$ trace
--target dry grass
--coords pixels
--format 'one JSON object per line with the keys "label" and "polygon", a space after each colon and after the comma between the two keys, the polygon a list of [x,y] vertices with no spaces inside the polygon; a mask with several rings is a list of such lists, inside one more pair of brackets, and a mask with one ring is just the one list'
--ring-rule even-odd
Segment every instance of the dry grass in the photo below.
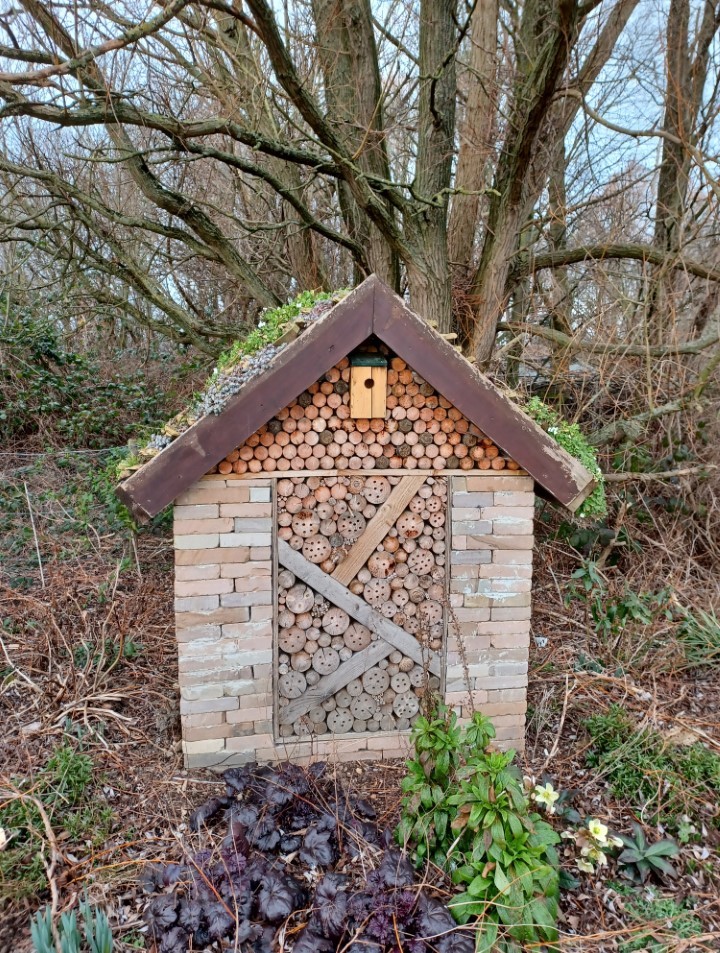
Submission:
{"label": "dry grass", "polygon": [[[103,842],[69,837],[58,814],[50,819],[52,834],[42,835],[58,911],[73,907],[82,891],[109,909],[119,950],[130,950],[137,939],[143,902],[137,887],[138,874],[149,861],[179,859],[192,843],[184,826],[187,815],[219,783],[209,774],[186,776],[180,756],[175,647],[172,626],[172,557],[169,539],[160,532],[139,536],[135,550],[128,535],[107,526],[95,503],[81,519],[68,517],[68,502],[59,491],[68,474],[51,463],[27,472],[25,459],[17,459],[5,481],[28,481],[43,563],[45,587],[33,562],[35,540],[28,530],[28,513],[19,506],[4,523],[6,560],[0,580],[0,787],[5,804],[18,790],[34,792],[51,753],[69,737],[92,757],[94,769],[88,793],[91,802],[112,812]],[[568,577],[578,564],[578,553],[556,537],[560,516],[554,515],[542,530],[542,557],[538,559],[533,634],[548,637],[547,648],[533,648],[528,745],[524,769],[537,777],[546,769],[558,787],[575,788],[580,812],[601,818],[615,829],[626,830],[637,806],[615,803],[605,778],[588,770],[583,757],[588,743],[582,720],[618,701],[637,719],[672,738],[682,731],[720,750],[720,697],[717,673],[691,674],[681,664],[670,621],[659,620],[639,638],[637,630],[605,640],[598,636],[579,602],[564,606]],[[637,592],[672,586],[678,601],[688,606],[718,605],[717,553],[714,535],[650,503],[640,518],[635,507],[625,511],[622,527],[638,549],[619,543],[607,555],[603,569],[610,594],[619,594],[627,584]],[[603,880],[588,878],[563,900],[562,950],[613,951],[640,928],[626,916],[626,899]],[[671,888],[676,897],[694,896],[707,935],[671,949],[717,949],[720,944],[719,877],[717,833],[707,832],[708,856]],[[374,800],[380,817],[391,826],[397,816],[400,764],[377,765],[360,762],[337,768],[345,784]],[[0,952],[29,950],[27,927],[30,914],[52,897],[50,890],[24,898],[0,894]],[[600,672],[574,670],[580,653],[598,661]],[[708,513],[718,504],[707,483],[691,492],[708,500]],[[10,546],[24,527],[23,544]]]}

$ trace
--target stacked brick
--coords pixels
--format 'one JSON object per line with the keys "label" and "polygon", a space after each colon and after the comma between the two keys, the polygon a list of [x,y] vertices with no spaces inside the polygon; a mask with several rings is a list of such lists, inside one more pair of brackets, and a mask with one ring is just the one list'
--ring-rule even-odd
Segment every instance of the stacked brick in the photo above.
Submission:
{"label": "stacked brick", "polygon": [[450,557],[450,618],[447,636],[446,701],[468,719],[473,708],[489,715],[496,726],[498,741],[504,746],[523,748],[524,740],[530,623],[534,491],[532,478],[518,475],[497,476],[489,475],[452,477],[451,515],[452,545]]}
{"label": "stacked brick", "polygon": [[247,738],[251,735],[253,748],[272,739],[272,647],[273,640],[272,517],[271,487],[269,481],[250,483],[200,482],[178,498],[174,513],[176,578],[175,591],[176,630],[179,647],[179,674],[184,752],[189,766],[220,765],[237,750],[247,750]]}
{"label": "stacked brick", "polygon": [[350,366],[347,357],[342,360],[216,466],[211,472],[223,474],[268,473],[292,471],[402,469],[441,470],[446,469],[515,471],[520,468],[458,410],[400,358],[391,357],[387,377],[386,418],[356,419],[350,418]]}

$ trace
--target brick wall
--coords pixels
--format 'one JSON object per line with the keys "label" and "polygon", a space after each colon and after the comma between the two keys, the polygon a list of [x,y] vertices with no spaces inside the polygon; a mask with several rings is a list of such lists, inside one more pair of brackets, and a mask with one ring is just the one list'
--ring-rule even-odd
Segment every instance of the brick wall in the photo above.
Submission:
{"label": "brick wall", "polygon": [[[408,749],[407,733],[391,732],[276,743],[273,732],[273,626],[272,479],[212,476],[206,477],[177,499],[174,516],[176,577],[175,586],[183,749],[188,767],[228,767],[251,760],[310,760],[316,758],[344,760],[404,757]],[[448,626],[446,699],[466,718],[473,706],[491,715],[503,746],[523,747],[528,659],[534,494],[531,477],[488,473],[451,477],[452,547],[450,565],[450,602],[454,619]]]}
{"label": "brick wall", "polygon": [[499,742],[508,747],[524,748],[525,721],[530,622],[534,495],[532,478],[524,476],[452,476],[451,499],[450,618],[447,637],[446,698],[466,719],[474,708],[492,717]]}

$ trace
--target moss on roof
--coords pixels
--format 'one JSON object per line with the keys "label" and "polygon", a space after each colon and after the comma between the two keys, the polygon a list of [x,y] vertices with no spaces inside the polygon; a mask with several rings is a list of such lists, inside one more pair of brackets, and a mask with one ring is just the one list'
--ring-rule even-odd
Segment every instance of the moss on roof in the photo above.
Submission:
{"label": "moss on roof", "polygon": [[190,405],[168,420],[159,433],[154,433],[144,447],[130,449],[127,456],[118,463],[117,478],[123,480],[166,447],[201,418],[209,414],[219,414],[232,396],[238,393],[250,380],[264,372],[274,357],[306,328],[348,294],[348,289],[334,292],[305,291],[286,304],[263,312],[256,327],[243,339],[235,341],[228,350],[220,355],[216,366],[201,392],[195,395]]}

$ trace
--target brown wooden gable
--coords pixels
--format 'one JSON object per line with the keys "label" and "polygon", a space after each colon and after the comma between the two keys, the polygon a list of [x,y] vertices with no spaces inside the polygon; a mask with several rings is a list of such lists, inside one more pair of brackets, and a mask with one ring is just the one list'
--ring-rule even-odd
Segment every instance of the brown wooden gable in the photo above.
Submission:
{"label": "brown wooden gable", "polygon": [[591,492],[595,483],[590,473],[525,414],[518,406],[410,309],[374,274],[277,354],[265,373],[249,381],[242,391],[230,399],[221,414],[204,416],[116,489],[117,494],[140,520],[155,515],[296,397],[341,358],[374,335],[411,366],[495,442],[504,448],[553,499],[574,511]]}

